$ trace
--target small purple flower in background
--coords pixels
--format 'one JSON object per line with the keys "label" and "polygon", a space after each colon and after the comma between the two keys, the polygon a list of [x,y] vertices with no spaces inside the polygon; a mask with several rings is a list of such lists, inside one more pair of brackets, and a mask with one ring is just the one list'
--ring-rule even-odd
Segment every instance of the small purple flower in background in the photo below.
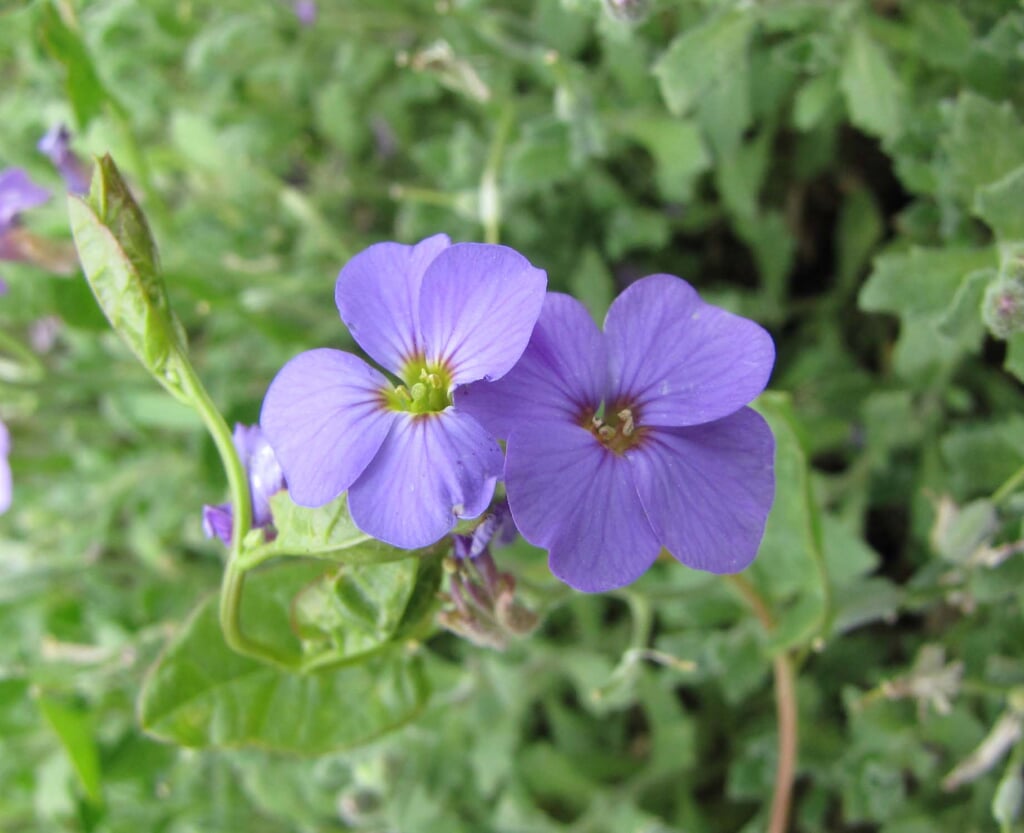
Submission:
{"label": "small purple flower in background", "polygon": [[518,365],[500,381],[470,385],[456,392],[456,406],[508,442],[505,475],[509,503],[517,527],[529,542],[549,550],[552,571],[573,588],[594,593],[627,585],[649,569],[663,546],[678,560],[693,568],[719,573],[738,572],[755,558],[774,493],[774,439],[764,419],[745,406],[765,388],[774,360],[774,346],[768,333],[755,323],[703,302],[688,283],[671,275],[653,275],[632,284],[611,304],[602,334],[581,303],[566,295],[549,293],[529,345]]}
{"label": "small purple flower in background", "polygon": [[315,24],[317,17],[318,10],[316,0],[294,0],[293,4],[293,9],[296,17],[301,24],[305,26],[311,26]]}
{"label": "small purple flower in background", "polygon": [[[21,212],[38,206],[49,200],[50,192],[34,183],[22,168],[7,168],[0,172],[0,260],[17,261],[29,259],[31,254],[31,246],[19,229],[18,217]],[[0,294],[6,294],[7,284],[0,278]]]}
{"label": "small purple flower in background", "polygon": [[71,134],[65,125],[59,124],[50,129],[37,144],[37,149],[49,158],[64,180],[67,188],[73,194],[84,195],[88,193],[90,186],[90,176],[88,168],[79,158],[70,147]]}
{"label": "small purple flower in background", "polygon": [[543,303],[547,275],[507,246],[469,243],[452,244],[446,235],[435,235],[414,246],[379,243],[354,256],[338,275],[335,298],[341,316],[355,340],[375,362],[401,379],[398,386],[357,356],[333,349],[311,350],[292,359],[275,377],[264,400],[260,423],[284,470],[292,499],[301,506],[322,506],[347,490],[352,521],[364,532],[394,546],[410,549],[430,545],[452,530],[458,518],[475,518],[487,508],[504,461],[496,440],[475,419],[452,406],[452,391],[462,384],[506,375],[523,353]]}
{"label": "small purple flower in background", "polygon": [[[233,435],[233,441],[242,463],[248,475],[251,498],[253,528],[265,528],[273,522],[269,501],[271,497],[286,486],[282,470],[271,448],[258,425],[248,426],[236,423]],[[230,544],[233,530],[233,516],[231,503],[203,507],[203,528],[207,537],[218,537],[226,544]]]}

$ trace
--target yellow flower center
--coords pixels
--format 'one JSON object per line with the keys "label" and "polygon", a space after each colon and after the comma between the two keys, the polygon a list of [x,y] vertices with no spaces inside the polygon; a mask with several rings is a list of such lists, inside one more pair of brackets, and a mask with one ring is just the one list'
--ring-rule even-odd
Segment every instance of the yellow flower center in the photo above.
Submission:
{"label": "yellow flower center", "polygon": [[616,454],[621,455],[638,444],[646,431],[643,427],[637,425],[637,419],[633,408],[617,404],[606,409],[603,403],[596,411],[584,414],[581,424],[594,435],[600,443]]}
{"label": "yellow flower center", "polygon": [[414,414],[424,414],[439,413],[452,404],[451,391],[453,386],[451,373],[442,363],[426,361],[422,356],[410,360],[402,370],[401,377],[404,383],[381,391],[386,406],[392,410],[408,412]]}

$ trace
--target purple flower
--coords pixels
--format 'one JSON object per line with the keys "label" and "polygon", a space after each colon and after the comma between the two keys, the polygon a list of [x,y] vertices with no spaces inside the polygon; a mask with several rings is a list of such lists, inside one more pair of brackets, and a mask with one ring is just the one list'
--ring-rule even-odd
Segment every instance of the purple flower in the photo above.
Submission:
{"label": "purple flower", "polygon": [[317,349],[295,357],[277,374],[266,395],[260,422],[286,474],[292,499],[299,505],[319,507],[347,490],[349,511],[356,525],[369,535],[401,548],[425,547],[450,532],[458,518],[474,518],[488,507],[503,461],[497,441],[475,419],[451,405],[455,387],[478,380],[500,378],[512,368],[524,350],[543,303],[547,276],[514,251],[503,246],[469,243],[452,244],[446,235],[435,235],[414,246],[380,242],[357,255],[340,271],[334,296],[342,319],[355,339],[371,358],[400,379],[398,384],[354,355],[331,349]]}
{"label": "purple flower", "polygon": [[49,130],[37,144],[37,149],[49,158],[64,180],[67,188],[73,194],[84,195],[88,193],[90,186],[90,177],[88,169],[70,147],[71,134],[65,125],[59,124]]}
{"label": "purple flower", "polygon": [[[273,451],[258,425],[248,426],[236,423],[233,435],[233,441],[243,465],[248,475],[251,498],[252,528],[264,528],[273,523],[269,501],[272,496],[286,486],[282,471]],[[203,528],[207,537],[218,537],[226,544],[230,544],[233,530],[233,516],[231,504],[203,506]]]}
{"label": "purple flower", "polygon": [[[25,242],[18,230],[18,216],[22,211],[36,207],[46,202],[51,195],[47,190],[35,184],[24,170],[19,168],[7,168],[0,172],[0,260],[18,261],[26,259]],[[7,293],[7,284],[0,278],[0,295]]]}
{"label": "purple flower", "polygon": [[561,294],[549,294],[527,350],[515,368],[499,382],[472,385],[457,391],[456,406],[507,442],[506,487],[515,524],[529,542],[549,550],[552,572],[576,589],[594,593],[630,584],[649,568],[663,547],[689,567],[719,573],[743,570],[755,557],[774,492],[774,439],[764,419],[745,406],[765,388],[775,357],[771,338],[758,324],[703,302],[689,284],[671,275],[652,275],[633,284],[611,305],[602,334],[579,301]]}
{"label": "purple flower", "polygon": [[294,0],[293,4],[293,9],[297,19],[303,26],[311,26],[315,24],[318,11],[315,0]]}
{"label": "purple flower", "polygon": [[0,420],[0,514],[4,513],[9,509],[12,499],[12,477],[8,457],[10,450],[10,442],[9,433],[4,423]]}
{"label": "purple flower", "polygon": [[35,184],[24,170],[19,168],[7,168],[0,172],[0,238],[6,235],[9,230],[15,226],[19,213],[38,206],[46,202],[50,197],[49,191]]}

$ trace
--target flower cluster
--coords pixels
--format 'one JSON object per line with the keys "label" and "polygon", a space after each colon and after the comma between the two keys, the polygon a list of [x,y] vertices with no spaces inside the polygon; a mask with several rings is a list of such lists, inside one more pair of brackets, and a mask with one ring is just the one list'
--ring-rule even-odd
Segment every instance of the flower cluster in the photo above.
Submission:
{"label": "flower cluster", "polygon": [[[628,287],[611,306],[602,333],[579,301],[546,290],[546,275],[512,250],[498,245],[454,244],[439,234],[414,246],[380,243],[353,257],[338,276],[335,297],[341,318],[358,344],[386,373],[345,352],[324,348],[297,355],[274,378],[262,406],[261,426],[282,468],[295,503],[318,507],[347,491],[352,520],[365,532],[392,545],[410,549],[429,545],[451,532],[459,519],[474,519],[488,510],[497,480],[504,479],[513,522],[528,541],[549,551],[552,571],[573,588],[594,592],[620,587],[638,579],[664,549],[689,567],[719,573],[741,571],[756,555],[774,493],[774,439],[765,421],[747,405],[765,388],[774,360],[773,340],[758,324],[703,302],[689,283],[670,275],[651,275]],[[489,608],[506,594],[489,566],[490,553],[469,539],[456,538],[462,561],[474,564],[482,590],[463,567],[453,593],[460,619]],[[484,538],[492,536],[493,517],[480,527]]]}

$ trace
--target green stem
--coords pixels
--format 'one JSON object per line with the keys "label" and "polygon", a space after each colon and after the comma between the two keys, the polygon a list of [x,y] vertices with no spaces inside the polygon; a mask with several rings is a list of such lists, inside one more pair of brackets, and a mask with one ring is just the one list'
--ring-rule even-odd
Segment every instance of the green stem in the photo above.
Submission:
{"label": "green stem", "polygon": [[221,628],[226,642],[235,652],[282,667],[292,668],[296,665],[294,659],[269,646],[250,640],[241,628],[241,603],[244,586],[245,571],[240,564],[243,542],[251,526],[251,500],[247,474],[235,448],[230,429],[213,402],[187,359],[181,358],[178,369],[182,387],[201,417],[214,442],[227,476],[233,512],[232,537],[228,559],[223,575],[220,594],[219,615]]}
{"label": "green stem", "polygon": [[[778,758],[772,800],[768,833],[785,833],[787,828],[796,768],[798,737],[798,720],[796,686],[792,660],[787,652],[780,652],[772,659],[773,665],[778,727]],[[766,632],[771,633],[777,625],[767,604],[750,581],[741,575],[735,574],[725,577],[745,600],[761,623]]]}
{"label": "green stem", "polygon": [[994,492],[991,498],[992,503],[999,504],[1008,499],[1024,482],[1024,466],[1021,466]]}

